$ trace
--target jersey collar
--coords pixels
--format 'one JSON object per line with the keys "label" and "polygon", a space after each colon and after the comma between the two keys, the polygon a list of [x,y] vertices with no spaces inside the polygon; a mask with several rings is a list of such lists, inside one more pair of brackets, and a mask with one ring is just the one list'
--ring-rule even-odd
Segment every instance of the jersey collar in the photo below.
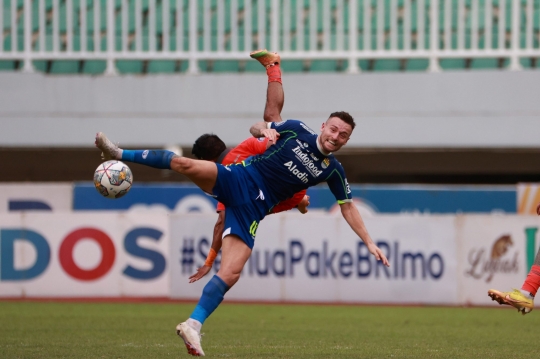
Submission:
{"label": "jersey collar", "polygon": [[322,146],[320,144],[319,140],[318,140],[320,135],[318,135],[316,139],[317,148],[323,155],[328,156],[332,154],[331,152],[329,153],[327,153],[327,152],[323,150]]}

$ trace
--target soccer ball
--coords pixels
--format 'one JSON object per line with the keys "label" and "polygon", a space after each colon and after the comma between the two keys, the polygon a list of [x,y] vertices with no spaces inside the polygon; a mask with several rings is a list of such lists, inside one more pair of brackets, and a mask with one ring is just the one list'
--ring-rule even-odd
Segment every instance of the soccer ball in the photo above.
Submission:
{"label": "soccer ball", "polygon": [[113,199],[119,198],[125,195],[131,188],[133,181],[133,176],[129,167],[123,162],[116,160],[110,160],[99,165],[94,174],[94,184],[96,189],[102,196]]}

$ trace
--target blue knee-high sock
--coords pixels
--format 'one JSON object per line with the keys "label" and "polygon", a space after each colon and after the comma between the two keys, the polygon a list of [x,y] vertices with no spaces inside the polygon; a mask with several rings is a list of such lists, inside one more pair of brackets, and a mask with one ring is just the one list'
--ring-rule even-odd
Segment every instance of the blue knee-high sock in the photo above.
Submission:
{"label": "blue knee-high sock", "polygon": [[175,153],[170,151],[164,150],[123,150],[121,160],[123,161],[132,162],[145,165],[151,167],[161,169],[171,169],[170,164],[171,160]]}
{"label": "blue knee-high sock", "polygon": [[230,289],[225,282],[220,278],[216,274],[207,284],[204,288],[202,295],[196,307],[189,318],[199,321],[202,324],[212,313],[219,305],[222,301],[225,293]]}

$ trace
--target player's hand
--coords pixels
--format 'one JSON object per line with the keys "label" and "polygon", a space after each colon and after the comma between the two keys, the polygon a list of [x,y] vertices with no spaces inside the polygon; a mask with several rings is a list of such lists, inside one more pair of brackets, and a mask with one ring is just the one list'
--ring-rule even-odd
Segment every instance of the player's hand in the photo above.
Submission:
{"label": "player's hand", "polygon": [[376,246],[376,245],[372,243],[367,246],[370,253],[374,255],[375,256],[377,260],[381,260],[385,266],[390,267],[389,261],[388,260],[381,250],[381,249]]}
{"label": "player's hand", "polygon": [[306,194],[297,206],[297,209],[303,214],[307,213],[308,212],[308,208],[307,208],[310,204],[309,199],[310,201],[310,197],[307,195]]}
{"label": "player's hand", "polygon": [[275,144],[280,135],[275,129],[263,129],[261,132],[262,136],[268,138],[270,143],[271,141],[272,143],[270,144]]}
{"label": "player's hand", "polygon": [[189,283],[192,283],[200,279],[210,272],[211,269],[212,268],[205,265],[199,267],[196,273],[190,276],[189,279]]}
{"label": "player's hand", "polygon": [[536,208],[536,212],[538,216],[539,215],[540,217],[540,203],[539,203]]}

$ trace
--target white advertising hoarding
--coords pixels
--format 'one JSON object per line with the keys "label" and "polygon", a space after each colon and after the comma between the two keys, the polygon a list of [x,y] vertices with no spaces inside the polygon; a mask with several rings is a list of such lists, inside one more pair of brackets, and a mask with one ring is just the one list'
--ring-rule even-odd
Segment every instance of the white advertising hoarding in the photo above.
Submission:
{"label": "white advertising hoarding", "polygon": [[121,213],[40,213],[22,212],[18,214],[0,214],[0,297],[107,297],[130,296],[161,297],[169,295],[169,222],[167,216],[162,215]]}
{"label": "white advertising hoarding", "polygon": [[537,236],[540,220],[537,216],[468,215],[456,217],[456,229],[458,248],[458,258],[460,258],[460,265],[458,269],[459,283],[458,291],[459,295],[459,302],[464,304],[485,305],[491,303],[491,299],[487,296],[487,291],[492,288],[503,291],[508,291],[514,288],[521,288],[538,250]]}
{"label": "white advertising hoarding", "polygon": [[0,213],[5,213],[14,211],[29,210],[62,211],[71,211],[73,200],[73,187],[71,183],[5,183],[0,185]]}
{"label": "white advertising hoarding", "polygon": [[[254,249],[238,283],[228,292],[226,298],[231,300],[408,304],[495,305],[487,295],[488,288],[503,290],[520,288],[538,251],[540,219],[536,216],[484,215],[442,216],[382,215],[365,218],[366,225],[373,239],[389,259],[391,267],[386,268],[374,258],[340,215],[287,213],[269,216],[260,224]],[[107,212],[51,213],[20,212],[0,215],[0,297],[114,297],[129,296],[198,299],[205,284],[219,267],[219,255],[210,275],[190,285],[189,278],[204,261],[210,247],[216,215],[201,214],[171,215],[152,213]]]}
{"label": "white advertising hoarding", "polygon": [[[228,292],[226,298],[240,300],[338,302],[363,303],[412,303],[457,304],[456,279],[457,267],[453,216],[440,217],[396,216],[378,216],[365,219],[366,225],[373,239],[388,256],[391,266],[386,268],[374,258],[341,216],[330,216],[326,214],[280,214],[266,217],[260,224],[254,249],[238,283]],[[210,276],[192,284],[188,284],[188,278],[203,263],[209,248],[215,216],[186,215],[171,217],[171,294],[172,298],[197,299]]]}

